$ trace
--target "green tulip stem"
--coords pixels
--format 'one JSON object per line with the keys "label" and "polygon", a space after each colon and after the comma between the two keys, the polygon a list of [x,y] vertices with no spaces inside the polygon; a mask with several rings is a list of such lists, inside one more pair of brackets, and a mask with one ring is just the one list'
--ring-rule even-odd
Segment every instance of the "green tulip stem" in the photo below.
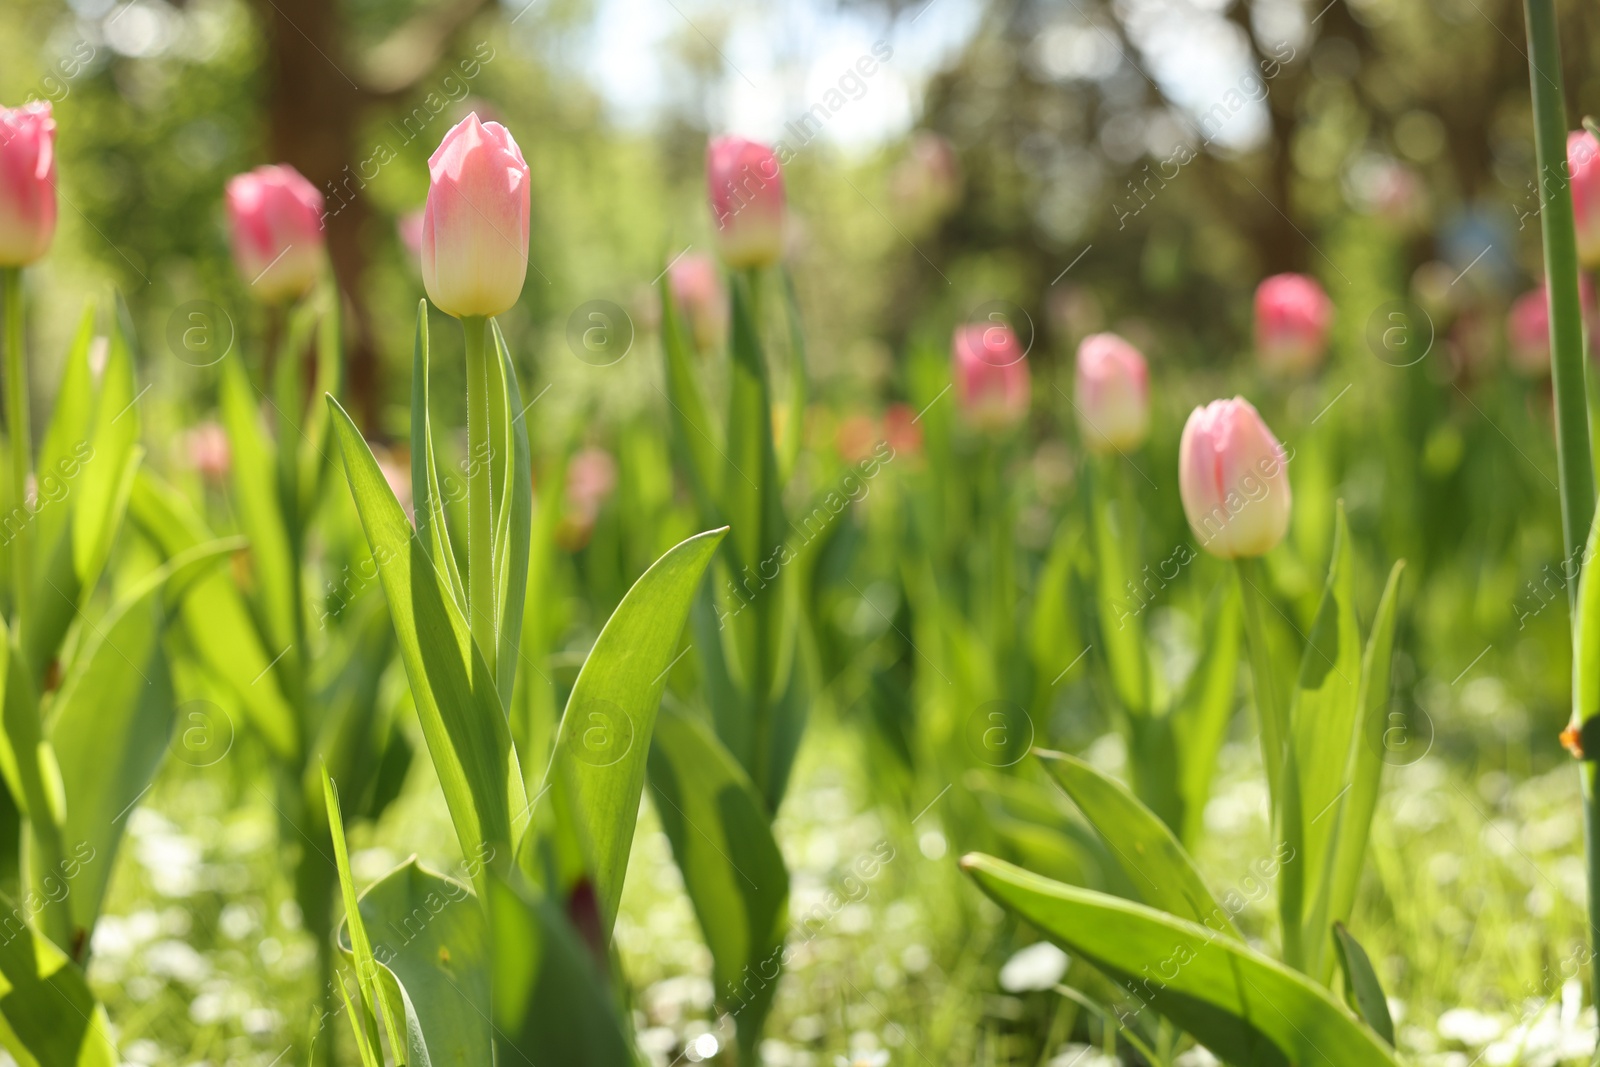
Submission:
{"label": "green tulip stem", "polygon": [[469,316],[461,319],[465,337],[467,389],[468,467],[468,609],[471,631],[492,677],[496,669],[497,633],[497,614],[494,603],[495,585],[492,569],[494,531],[492,523],[491,447],[489,436],[489,378],[485,338],[486,321],[483,317]]}
{"label": "green tulip stem", "polygon": [[[21,267],[0,267],[0,300],[3,304],[5,347],[5,382],[11,466],[11,506],[26,511],[27,478],[32,466],[28,382],[24,344]],[[20,632],[29,613],[31,594],[29,583],[32,572],[29,561],[31,534],[30,524],[25,519],[11,539],[11,567],[13,591],[13,631]]]}
{"label": "green tulip stem", "polygon": [[1279,679],[1274,667],[1265,624],[1265,610],[1269,604],[1262,586],[1264,582],[1263,569],[1258,558],[1239,558],[1234,561],[1243,610],[1243,616],[1263,758],[1267,776],[1272,809],[1275,814],[1282,801],[1281,782],[1286,744],[1288,712],[1278,685]]}

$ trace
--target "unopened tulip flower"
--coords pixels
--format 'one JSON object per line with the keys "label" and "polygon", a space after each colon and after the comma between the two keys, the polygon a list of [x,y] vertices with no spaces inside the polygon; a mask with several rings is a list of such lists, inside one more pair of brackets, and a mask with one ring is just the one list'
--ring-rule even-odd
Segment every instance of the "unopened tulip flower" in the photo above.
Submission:
{"label": "unopened tulip flower", "polygon": [[1292,374],[1303,373],[1314,368],[1323,358],[1333,314],[1332,304],[1319,284],[1308,276],[1297,274],[1280,274],[1264,279],[1257,288],[1254,301],[1255,335],[1258,357],[1267,369],[1274,372]]}
{"label": "unopened tulip flower", "polygon": [[[1551,370],[1548,297],[1547,286],[1542,285],[1517,298],[1512,304],[1507,317],[1508,357],[1512,369],[1523,377],[1534,378],[1549,376]],[[1594,290],[1587,277],[1580,274],[1580,301],[1585,322],[1590,321],[1595,304]]]}
{"label": "unopened tulip flower", "polygon": [[1113,333],[1100,333],[1087,336],[1079,346],[1076,359],[1076,406],[1085,446],[1096,452],[1124,451],[1136,448],[1147,438],[1149,426],[1148,372],[1144,357],[1132,344]]}
{"label": "unopened tulip flower", "polygon": [[1292,506],[1285,451],[1251,405],[1241,397],[1215,401],[1191,412],[1180,441],[1179,469],[1180,494],[1188,521],[1202,548],[1221,559],[1263,556],[1280,542],[1287,530]]}
{"label": "unopened tulip flower", "polygon": [[969,422],[980,429],[991,430],[1012,426],[1027,415],[1031,392],[1030,373],[1020,344],[1010,326],[977,323],[960,326],[955,330],[952,343],[954,389],[958,405]]}
{"label": "unopened tulip flower", "polygon": [[707,150],[707,176],[710,204],[717,227],[716,239],[722,259],[734,269],[753,269],[777,263],[783,253],[786,207],[784,187],[778,159],[770,147],[734,135],[712,139]]}
{"label": "unopened tulip flower", "polygon": [[206,481],[212,484],[222,484],[227,477],[231,464],[231,450],[228,438],[222,426],[216,422],[208,420],[192,428],[185,436],[189,461],[192,467],[199,472]]}
{"label": "unopened tulip flower", "polygon": [[1592,269],[1600,268],[1600,142],[1586,130],[1570,132],[1567,145],[1567,157],[1579,255],[1585,267]]}
{"label": "unopened tulip flower", "polygon": [[430,299],[440,310],[457,317],[498,315],[510,309],[520,296],[527,269],[530,217],[530,170],[509,131],[496,122],[481,122],[475,112],[451,129],[429,161],[430,185],[424,212],[421,259],[424,285]]}
{"label": "unopened tulip flower", "polygon": [[285,163],[261,167],[230,179],[225,190],[233,255],[241,277],[259,299],[271,304],[305,295],[315,283],[322,269],[325,233],[323,196],[296,170]]}
{"label": "unopened tulip flower", "polygon": [[56,173],[54,146],[55,125],[48,102],[36,102],[14,109],[0,108],[0,267],[23,267],[42,257],[51,243],[57,222]]}
{"label": "unopened tulip flower", "polygon": [[695,343],[703,352],[718,348],[724,335],[727,318],[727,298],[717,266],[712,256],[694,253],[683,255],[670,266],[668,275],[670,288],[675,302],[687,321]]}

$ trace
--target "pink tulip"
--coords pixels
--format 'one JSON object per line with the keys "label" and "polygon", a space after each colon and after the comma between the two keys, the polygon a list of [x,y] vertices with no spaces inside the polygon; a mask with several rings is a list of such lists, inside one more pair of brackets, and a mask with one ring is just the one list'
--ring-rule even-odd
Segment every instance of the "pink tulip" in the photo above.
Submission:
{"label": "pink tulip", "polygon": [[1262,280],[1255,293],[1255,334],[1258,357],[1268,370],[1280,373],[1297,374],[1312,370],[1323,358],[1333,314],[1332,304],[1318,283],[1306,275],[1281,274]]}
{"label": "pink tulip", "polygon": [[48,102],[36,102],[14,109],[0,108],[0,267],[21,267],[42,258],[51,243],[57,221],[56,172],[54,149],[55,125]]}
{"label": "pink tulip", "polygon": [[1567,154],[1579,255],[1584,265],[1591,269],[1600,268],[1600,142],[1586,130],[1570,132],[1567,145]]}
{"label": "pink tulip", "polygon": [[322,268],[324,243],[323,196],[290,165],[263,166],[230,179],[225,190],[235,262],[241,276],[262,301],[273,303],[302,296],[314,285]]}
{"label": "pink tulip", "polygon": [[732,135],[711,140],[707,153],[707,178],[710,203],[717,226],[717,240],[722,259],[734,269],[760,268],[777,262],[782,256],[786,207],[783,181],[778,160],[770,147]]}
{"label": "pink tulip", "polygon": [[1144,357],[1133,345],[1111,332],[1087,336],[1078,348],[1076,362],[1076,406],[1085,445],[1095,452],[1124,451],[1136,448],[1147,438],[1149,426],[1148,372]]}
{"label": "pink tulip", "polygon": [[451,129],[429,161],[430,185],[424,213],[421,262],[425,289],[436,307],[456,317],[499,315],[512,307],[520,296],[527,269],[530,217],[530,171],[509,130],[495,122],[482,123],[475,112]]}
{"label": "pink tulip", "polygon": [[1263,556],[1281,541],[1289,524],[1291,500],[1286,453],[1250,403],[1238,397],[1231,400],[1217,400],[1192,412],[1181,436],[1179,462],[1180,496],[1192,531],[1205,550],[1223,559]]}
{"label": "pink tulip", "polygon": [[229,440],[223,428],[216,421],[207,421],[197,425],[188,431],[185,438],[190,465],[210,484],[221,484],[227,477],[231,463],[231,452]]}
{"label": "pink tulip", "polygon": [[717,265],[711,256],[700,254],[684,254],[669,267],[669,283],[676,305],[687,320],[695,343],[703,352],[718,348],[724,335],[727,317],[727,299]]}
{"label": "pink tulip", "polygon": [[1026,417],[1030,401],[1030,376],[1024,353],[1013,331],[1006,325],[967,324],[956,329],[952,340],[953,374],[957,403],[969,422],[979,429],[994,430],[1010,427]]}
{"label": "pink tulip", "polygon": [[419,208],[405,213],[396,219],[396,233],[402,244],[416,262],[420,262],[423,245],[423,223],[425,211]]}
{"label": "pink tulip", "polygon": [[[1517,298],[1512,304],[1507,317],[1508,360],[1513,370],[1523,377],[1535,378],[1548,376],[1551,372],[1548,297],[1547,286],[1542,285]],[[1595,304],[1595,292],[1587,277],[1580,274],[1580,301],[1586,325],[1591,319]]]}

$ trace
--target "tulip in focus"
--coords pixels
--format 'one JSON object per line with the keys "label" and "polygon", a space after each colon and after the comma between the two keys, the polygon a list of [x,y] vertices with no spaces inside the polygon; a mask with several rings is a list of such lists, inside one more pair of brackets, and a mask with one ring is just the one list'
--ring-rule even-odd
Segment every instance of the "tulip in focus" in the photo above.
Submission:
{"label": "tulip in focus", "polygon": [[707,178],[710,203],[717,226],[716,238],[722,259],[733,269],[751,269],[769,266],[782,258],[786,208],[783,182],[778,160],[770,147],[737,136],[725,136],[710,141],[707,154]]}
{"label": "tulip in focus", "polygon": [[186,447],[190,464],[208,484],[219,485],[226,480],[231,464],[231,452],[229,440],[221,425],[214,421],[206,421],[189,430],[185,436]]}
{"label": "tulip in focus", "polygon": [[313,287],[322,268],[324,243],[323,196],[290,165],[263,166],[230,179],[225,190],[234,258],[241,276],[259,298],[271,304],[302,296]]}
{"label": "tulip in focus", "polygon": [[1584,267],[1591,269],[1600,268],[1600,142],[1586,130],[1570,132],[1567,144],[1567,157],[1579,255]]}
{"label": "tulip in focus", "polygon": [[1241,397],[1230,400],[1216,400],[1192,412],[1181,435],[1179,462],[1180,495],[1188,521],[1202,548],[1221,559],[1264,556],[1283,539],[1290,519],[1291,498],[1285,451],[1251,405]]}
{"label": "tulip in focus", "polygon": [[1026,417],[1030,400],[1030,373],[1018,340],[1009,326],[979,323],[959,326],[954,333],[952,344],[954,388],[958,405],[969,422],[978,429],[995,430],[1010,427]]}
{"label": "tulip in focus", "polygon": [[[1508,356],[1511,368],[1521,376],[1531,378],[1547,377],[1551,372],[1548,295],[1547,286],[1543,285],[1516,298],[1507,315]],[[1595,292],[1587,277],[1580,274],[1580,300],[1586,325],[1590,322],[1595,304]]]}
{"label": "tulip in focus", "polygon": [[509,130],[495,122],[482,123],[475,112],[451,129],[429,161],[430,185],[424,212],[421,257],[424,285],[430,299],[440,310],[457,317],[496,316],[510,309],[520,296],[527,270],[530,217],[530,171]]}
{"label": "tulip in focus", "polygon": [[1113,333],[1098,333],[1085,338],[1078,348],[1076,362],[1076,406],[1085,445],[1094,452],[1125,451],[1139,447],[1147,437],[1149,428],[1149,403],[1148,372],[1144,357],[1132,344]]}
{"label": "tulip in focus", "polygon": [[0,268],[26,266],[42,257],[51,243],[57,221],[56,172],[54,145],[55,125],[48,102],[36,102],[14,109],[0,108]]}
{"label": "tulip in focus", "polygon": [[728,314],[727,299],[715,261],[707,254],[685,254],[671,265],[668,273],[670,289],[677,306],[687,321],[696,346],[702,351],[712,351],[721,346]]}
{"label": "tulip in focus", "polygon": [[1256,290],[1254,306],[1256,347],[1259,359],[1269,371],[1294,374],[1307,372],[1319,364],[1324,356],[1333,313],[1332,303],[1317,282],[1308,276],[1297,274],[1279,274],[1263,280]]}

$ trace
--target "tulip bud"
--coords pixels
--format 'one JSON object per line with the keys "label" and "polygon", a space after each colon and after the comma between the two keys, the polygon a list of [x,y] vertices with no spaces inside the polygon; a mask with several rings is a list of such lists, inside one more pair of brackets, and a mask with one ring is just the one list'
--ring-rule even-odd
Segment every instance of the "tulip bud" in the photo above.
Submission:
{"label": "tulip bud", "polygon": [[997,430],[1013,426],[1027,415],[1030,399],[1030,376],[1024,353],[1013,331],[1006,325],[966,324],[955,329],[952,344],[954,388],[958,405],[969,422],[981,430]]}
{"label": "tulip bud", "polygon": [[475,112],[451,129],[429,161],[430,185],[424,213],[421,260],[424,285],[430,299],[440,310],[457,317],[494,316],[509,310],[520,296],[527,270],[530,217],[530,171],[509,130],[495,122],[482,123]]}
{"label": "tulip bud", "polygon": [[1250,403],[1239,397],[1229,400],[1217,400],[1192,412],[1181,435],[1179,462],[1180,495],[1189,524],[1202,548],[1224,560],[1264,555],[1281,541],[1289,524],[1291,498],[1286,453]]}
{"label": "tulip bud", "polygon": [[717,242],[722,259],[734,269],[760,268],[778,262],[783,251],[786,206],[783,182],[778,160],[772,149],[762,144],[732,135],[711,140],[707,153],[707,175],[710,203],[717,226]]}
{"label": "tulip bud", "polygon": [[1255,335],[1258,358],[1268,370],[1279,373],[1297,374],[1312,370],[1323,359],[1333,312],[1332,304],[1318,283],[1308,276],[1296,274],[1280,274],[1262,280],[1255,293]]}
{"label": "tulip bud", "polygon": [[0,267],[22,267],[42,257],[51,243],[57,218],[54,142],[55,127],[49,102],[36,102],[14,109],[0,108]]}
{"label": "tulip bud", "polygon": [[721,345],[728,314],[727,299],[715,261],[708,255],[684,254],[669,267],[669,284],[675,302],[687,321],[696,345],[702,351],[714,350]]}
{"label": "tulip bud", "polygon": [[226,479],[231,465],[231,452],[230,443],[222,426],[214,421],[205,421],[190,429],[185,436],[190,465],[209,483],[220,486]]}
{"label": "tulip bud", "polygon": [[1111,332],[1087,336],[1078,348],[1076,360],[1076,407],[1085,446],[1096,452],[1124,451],[1136,448],[1147,438],[1149,426],[1148,372],[1144,357],[1133,345]]}
{"label": "tulip bud", "polygon": [[264,166],[230,179],[225,190],[235,262],[242,277],[261,300],[272,303],[305,295],[315,283],[322,268],[324,243],[323,196],[290,165]]}
{"label": "tulip bud", "polygon": [[1570,132],[1567,144],[1567,157],[1579,255],[1585,267],[1591,269],[1600,268],[1600,142],[1586,130]]}
{"label": "tulip bud", "polygon": [[[1512,304],[1507,316],[1508,361],[1515,372],[1524,377],[1532,378],[1547,377],[1551,371],[1550,328],[1547,285],[1542,285],[1517,298]],[[1587,277],[1579,274],[1580,302],[1585,323],[1589,324],[1595,305],[1595,292]]]}

